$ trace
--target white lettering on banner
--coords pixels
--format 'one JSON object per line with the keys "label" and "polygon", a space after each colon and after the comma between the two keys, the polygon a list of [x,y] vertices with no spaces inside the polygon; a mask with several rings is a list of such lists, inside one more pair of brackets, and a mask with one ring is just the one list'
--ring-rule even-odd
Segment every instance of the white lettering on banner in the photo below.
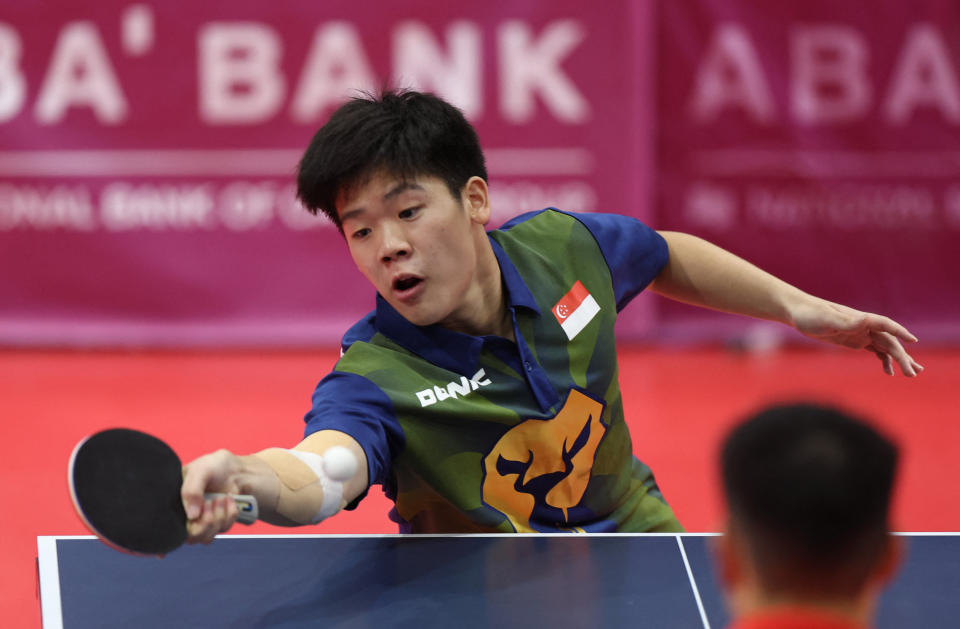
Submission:
{"label": "white lettering on banner", "polygon": [[121,39],[124,51],[128,54],[135,56],[141,56],[147,53],[152,47],[155,42],[153,8],[145,4],[138,4],[126,8],[123,13],[121,23]]}
{"label": "white lettering on banner", "polygon": [[546,207],[575,208],[579,211],[588,212],[597,210],[598,200],[597,192],[590,183],[581,180],[565,181],[561,183],[545,183],[523,180],[509,182],[498,179],[490,179],[490,196],[498,201],[493,208],[492,222],[497,223],[505,221],[520,212],[541,209]]}
{"label": "white lettering on banner", "polygon": [[[484,28],[490,28],[496,57],[498,113],[516,125],[532,121],[538,114],[538,106],[565,125],[583,124],[590,119],[591,105],[563,65],[588,38],[583,22],[569,18],[549,21],[537,32],[524,20],[508,20],[494,26],[467,20],[456,20],[437,30],[418,20],[398,21],[391,34],[391,76],[397,85],[433,91],[459,106],[471,121],[484,115]],[[358,27],[347,20],[319,23],[296,81],[287,78],[282,34],[266,23],[255,21],[215,21],[199,24],[196,35],[198,119],[210,125],[262,124],[274,119],[287,106],[291,121],[304,124],[318,124],[329,109],[362,92],[378,90],[380,81],[370,62]],[[61,123],[70,107],[88,107],[102,124],[117,125],[127,120],[129,106],[96,25],[91,20],[66,23],[59,34],[32,111],[37,122],[46,125]],[[15,118],[27,105],[27,78],[21,63],[22,41],[13,27],[0,22],[0,123]],[[127,57],[142,57],[159,46],[152,9],[147,4],[134,4],[122,13],[120,23],[120,49]]]}
{"label": "white lettering on banner", "polygon": [[226,227],[234,231],[244,231],[265,227],[272,221],[275,198],[275,184],[271,182],[254,183],[241,181],[228,184],[220,193],[219,206],[221,220]]}
{"label": "white lettering on banner", "polygon": [[720,24],[714,34],[705,56],[695,76],[690,110],[694,119],[701,122],[710,122],[723,110],[732,106],[741,108],[758,123],[771,123],[775,117],[773,100],[765,80],[757,54],[744,28],[735,24]]}
{"label": "white lettering on banner", "polygon": [[295,231],[302,231],[321,228],[333,228],[334,224],[321,212],[315,215],[307,211],[297,197],[297,187],[295,183],[288,183],[277,193],[276,204],[277,215],[284,226]]}
{"label": "white lettering on banner", "polygon": [[8,120],[17,115],[21,109],[26,98],[26,81],[19,67],[19,62],[21,54],[21,42],[17,32],[6,24],[0,23],[0,123]]}
{"label": "white lettering on banner", "polygon": [[[813,125],[839,124],[865,119],[873,108],[874,80],[869,72],[870,51],[865,36],[853,27],[835,24],[823,24],[815,26],[795,26],[790,31],[789,111],[797,122]],[[770,125],[778,118],[770,87],[759,60],[760,56],[744,26],[732,22],[717,25],[696,72],[689,102],[690,115],[697,123],[713,123],[725,111],[741,111],[758,124]],[[908,123],[916,110],[922,108],[936,112],[949,123],[960,124],[960,84],[941,30],[929,23],[916,23],[908,29],[892,72],[889,86],[879,107],[880,116],[888,124],[902,126]]]}
{"label": "white lettering on banner", "polygon": [[198,34],[199,74],[199,110],[201,119],[212,124],[252,124],[262,122],[273,116],[281,107],[285,93],[285,79],[279,69],[283,43],[273,30],[259,23],[215,23],[206,24]]}
{"label": "white lettering on banner", "polygon": [[465,21],[453,22],[446,31],[449,55],[445,56],[429,28],[420,22],[406,20],[397,26],[393,40],[394,80],[398,86],[441,94],[464,113],[469,119],[480,116],[483,104],[481,91],[482,67],[482,32],[476,24]]}
{"label": "white lettering on banner", "polygon": [[545,27],[539,39],[535,39],[528,24],[518,20],[509,21],[500,27],[498,39],[501,109],[504,116],[517,124],[528,121],[534,117],[534,94],[538,93],[546,107],[561,121],[572,123],[582,123],[588,119],[590,112],[589,104],[566,74],[559,67],[561,63],[586,37],[586,30],[577,20],[568,19],[553,21]]}
{"label": "white lettering on banner", "polygon": [[728,231],[736,228],[738,213],[737,198],[735,193],[730,186],[721,185],[698,181],[690,185],[685,196],[685,202],[683,215],[685,220],[693,225],[718,231]]}
{"label": "white lettering on banner", "polygon": [[788,231],[820,225],[835,229],[850,230],[878,229],[889,230],[908,230],[930,229],[936,226],[935,202],[931,191],[924,186],[866,184],[862,185],[844,185],[834,188],[822,188],[798,186],[777,187],[756,185],[746,189],[746,218],[751,222],[770,228]]}
{"label": "white lettering on banner", "polygon": [[955,70],[950,61],[947,49],[939,33],[931,24],[921,24],[911,28],[907,36],[906,43],[895,68],[884,110],[887,118],[894,123],[906,123],[918,105],[927,105],[939,110],[946,120],[955,123],[960,122],[960,97]]}
{"label": "white lettering on banner", "polygon": [[35,186],[0,183],[0,231],[7,231],[19,228],[29,228],[41,230],[48,230],[61,228],[77,231],[90,231],[96,229],[96,224],[89,191],[85,186]]}
{"label": "white lettering on banner", "polygon": [[867,72],[868,50],[863,38],[855,29],[843,26],[826,25],[822,26],[797,28],[791,39],[791,54],[794,78],[792,82],[793,93],[791,100],[795,117],[798,121],[809,124],[845,122],[859,117],[866,113],[871,104],[871,84]]}
{"label": "white lettering on banner", "polygon": [[[185,184],[109,182],[92,195],[88,186],[2,185],[0,196],[0,229],[26,228],[43,229],[65,228],[85,231],[97,228],[94,207],[98,210],[101,227],[110,231],[157,230],[204,230],[222,227],[235,231],[261,229],[277,225],[295,231],[335,228],[325,216],[308,213],[296,197],[296,183],[271,180],[237,181]],[[525,180],[513,181],[491,180],[491,191],[499,201],[492,221],[501,223],[514,216],[518,211],[540,209],[549,205],[577,208],[582,211],[596,211],[597,193],[589,183],[577,180],[554,184]],[[90,202],[91,195],[99,197],[96,205]]]}
{"label": "white lettering on banner", "polygon": [[487,386],[491,384],[491,380],[485,376],[485,370],[481,368],[469,380],[463,375],[459,382],[450,382],[444,387],[436,386],[416,392],[416,396],[420,402],[422,407],[426,407],[447,399],[457,399],[458,396],[463,397],[483,386]]}
{"label": "white lettering on banner", "polygon": [[354,26],[347,22],[329,22],[317,29],[308,57],[305,63],[291,108],[292,118],[296,121],[306,123],[315,121],[329,106],[341,103],[345,96],[358,96],[357,90],[373,90],[377,87],[375,77],[363,48],[361,37]]}
{"label": "white lettering on banner", "polygon": [[39,93],[35,108],[35,116],[38,122],[45,125],[54,124],[62,120],[68,108],[76,106],[89,106],[102,124],[116,125],[122,123],[127,117],[128,106],[96,27],[93,22],[68,22],[59,35],[48,71]]}
{"label": "white lettering on banner", "polygon": [[100,219],[105,229],[112,231],[143,230],[188,230],[209,229],[215,227],[213,212],[212,188],[210,184],[191,185],[147,184],[132,185],[124,182],[116,182],[107,185],[100,194]]}
{"label": "white lettering on banner", "polygon": [[296,199],[296,184],[267,181],[204,182],[187,184],[108,182],[101,188],[84,184],[68,186],[0,183],[0,232],[14,229],[92,231],[100,228],[113,232],[145,230],[156,231],[200,231],[224,227],[233,231],[245,231],[270,227],[278,223],[291,230],[334,229],[333,224],[326,217],[310,215]]}

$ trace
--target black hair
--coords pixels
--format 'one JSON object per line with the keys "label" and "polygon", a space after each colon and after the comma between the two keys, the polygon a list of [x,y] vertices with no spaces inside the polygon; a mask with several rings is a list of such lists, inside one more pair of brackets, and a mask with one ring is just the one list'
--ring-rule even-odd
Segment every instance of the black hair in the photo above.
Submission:
{"label": "black hair", "polygon": [[379,170],[404,179],[432,175],[443,180],[454,197],[458,197],[467,181],[475,175],[487,180],[485,161],[476,132],[458,109],[433,94],[410,91],[383,90],[379,96],[369,94],[352,100],[341,106],[314,135],[298,166],[297,195],[307,210],[314,214],[321,210],[342,230],[335,204],[339,194],[363,183]]}
{"label": "black hair", "polygon": [[732,523],[743,531],[759,576],[771,592],[854,594],[862,587],[881,553],[889,531],[888,515],[898,460],[897,446],[861,419],[835,408],[807,403],[771,406],[736,427],[725,440],[721,455],[723,481]]}

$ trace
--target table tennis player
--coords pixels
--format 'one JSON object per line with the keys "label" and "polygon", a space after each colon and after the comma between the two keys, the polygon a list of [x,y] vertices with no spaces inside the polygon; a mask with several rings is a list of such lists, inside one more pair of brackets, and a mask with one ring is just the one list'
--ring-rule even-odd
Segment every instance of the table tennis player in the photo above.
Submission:
{"label": "table tennis player", "polygon": [[872,625],[878,594],[897,569],[902,552],[900,540],[889,533],[889,508],[898,460],[898,447],[863,421],[837,409],[810,404],[770,406],[735,428],[724,442],[721,458],[723,485],[729,513],[723,536],[715,544],[717,564],[735,619],[731,629],[863,629]]}
{"label": "table tennis player", "polygon": [[[352,100],[339,108],[315,135],[298,165],[298,196],[308,211],[325,213],[340,229],[353,261],[377,292],[376,307],[343,335],[341,359],[315,389],[302,442],[292,448],[272,448],[244,457],[220,450],[188,464],[182,491],[192,542],[207,542],[233,524],[236,509],[228,498],[204,503],[203,491],[255,494],[264,520],[283,525],[309,525],[357,504],[371,484],[381,484],[394,505],[391,515],[401,532],[674,531],[682,529],[647,466],[635,457],[622,408],[614,332],[616,314],[644,289],[691,304],[783,323],[810,337],[876,354],[887,372],[915,376],[923,369],[903,348],[916,338],[893,320],[819,299],[692,235],[656,231],[635,219],[615,214],[579,213],[550,209],[524,214],[488,233],[491,205],[483,153],[476,133],[458,109],[431,94],[387,91],[378,96]],[[305,267],[305,279],[322,291],[323,275],[337,270]]]}

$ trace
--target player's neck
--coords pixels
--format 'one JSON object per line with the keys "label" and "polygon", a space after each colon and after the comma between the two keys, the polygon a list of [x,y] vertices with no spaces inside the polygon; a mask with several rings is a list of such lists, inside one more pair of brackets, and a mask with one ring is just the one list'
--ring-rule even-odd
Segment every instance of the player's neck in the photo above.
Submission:
{"label": "player's neck", "polygon": [[506,290],[503,285],[502,274],[496,257],[484,232],[478,247],[478,256],[475,274],[472,282],[464,297],[463,304],[452,316],[441,324],[446,328],[475,336],[496,335],[515,341],[511,316],[506,304]]}
{"label": "player's neck", "polygon": [[833,599],[778,595],[774,596],[753,590],[739,592],[734,601],[735,614],[741,617],[774,612],[789,609],[793,610],[800,609],[845,621],[859,627],[870,627],[874,613],[874,601],[870,596],[862,595],[852,599]]}

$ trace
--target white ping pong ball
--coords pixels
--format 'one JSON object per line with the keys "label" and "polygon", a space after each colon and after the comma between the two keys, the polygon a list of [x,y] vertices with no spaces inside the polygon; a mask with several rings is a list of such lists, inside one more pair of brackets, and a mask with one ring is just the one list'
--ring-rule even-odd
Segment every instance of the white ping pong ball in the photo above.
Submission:
{"label": "white ping pong ball", "polygon": [[331,480],[343,482],[349,480],[355,475],[358,465],[356,458],[350,450],[342,446],[334,446],[323,452],[323,467],[324,471]]}

